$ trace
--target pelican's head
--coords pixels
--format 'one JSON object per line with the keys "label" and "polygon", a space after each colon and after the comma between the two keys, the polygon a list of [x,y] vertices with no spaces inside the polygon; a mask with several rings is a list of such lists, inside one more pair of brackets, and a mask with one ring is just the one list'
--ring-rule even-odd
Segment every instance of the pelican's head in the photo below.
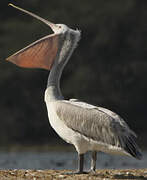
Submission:
{"label": "pelican's head", "polygon": [[49,22],[49,24],[48,24],[51,28],[55,34],[57,34],[64,33],[70,29],[69,27],[64,24],[56,24]]}
{"label": "pelican's head", "polygon": [[[61,36],[59,35],[64,34],[66,34],[66,32],[70,32],[71,34],[75,34],[77,39],[76,38],[76,43],[79,41],[80,37],[80,31],[72,29],[63,24],[55,24],[42,18],[35,14],[23,9],[16,6],[12,4],[8,4],[11,6],[21,11],[32,16],[41,21],[50,27],[54,33],[50,35],[44,37],[40,39],[35,42],[24,48],[7,58],[7,60],[17,65],[18,66],[28,68],[41,68],[49,70],[51,69],[54,62],[56,58],[60,45],[59,40]],[[74,44],[74,47],[76,47],[76,44]]]}
{"label": "pelican's head", "polygon": [[74,30],[70,28],[64,24],[55,24],[49,21],[44,19],[33,13],[23,9],[14,5],[10,3],[9,6],[11,6],[25,13],[30,15],[31,16],[41,21],[50,27],[55,34],[61,34],[66,32],[67,31],[73,31],[80,35],[80,31],[76,30]]}

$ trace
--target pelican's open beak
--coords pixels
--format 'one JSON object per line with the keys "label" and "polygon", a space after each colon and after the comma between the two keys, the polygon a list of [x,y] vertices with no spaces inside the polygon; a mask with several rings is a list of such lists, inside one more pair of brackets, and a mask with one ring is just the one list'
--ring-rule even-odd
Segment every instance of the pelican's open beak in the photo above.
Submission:
{"label": "pelican's open beak", "polygon": [[[17,52],[6,59],[7,60],[17,65],[18,66],[26,68],[41,68],[45,69],[50,70],[56,58],[59,47],[59,38],[60,34],[56,33],[49,35],[33,43]],[[26,13],[38,19],[46,24],[51,27],[51,29],[55,32],[58,30],[56,29],[60,27],[59,26],[48,21],[34,14],[23,9],[13,5],[14,4],[9,4],[9,5]]]}

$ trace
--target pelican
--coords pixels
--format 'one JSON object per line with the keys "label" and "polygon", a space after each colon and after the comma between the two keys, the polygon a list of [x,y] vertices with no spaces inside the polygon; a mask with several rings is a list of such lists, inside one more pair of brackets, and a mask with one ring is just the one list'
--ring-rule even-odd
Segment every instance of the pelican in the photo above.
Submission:
{"label": "pelican", "polygon": [[92,105],[82,101],[75,99],[65,100],[61,92],[60,87],[60,79],[64,68],[70,57],[77,46],[80,39],[81,33],[79,30],[74,30],[63,24],[55,24],[48,21],[30,12],[16,6],[9,4],[9,5],[30,15],[36,18],[44,23],[50,27],[54,33],[50,35],[44,37],[24,48],[7,58],[7,60],[21,67],[28,68],[42,68],[50,71],[47,83],[47,87],[45,91],[45,101],[47,108],[49,120],[50,124],[59,136],[68,143],[72,144],[75,148],[78,153],[78,169],[75,173],[81,174],[82,173],[86,173],[84,170],[84,154],[88,151],[92,152],[91,165],[90,172],[95,172],[96,166],[97,152],[101,151],[110,154],[114,154],[131,156],[137,159],[141,159],[142,156],[139,148],[136,142],[136,135],[129,127],[126,123],[120,116],[113,112],[105,108]]}

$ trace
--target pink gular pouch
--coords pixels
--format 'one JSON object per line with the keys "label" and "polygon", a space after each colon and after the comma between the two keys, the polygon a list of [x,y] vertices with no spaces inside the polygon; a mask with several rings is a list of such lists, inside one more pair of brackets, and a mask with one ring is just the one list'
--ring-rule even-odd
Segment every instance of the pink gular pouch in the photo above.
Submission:
{"label": "pink gular pouch", "polygon": [[[42,68],[48,70],[50,70],[55,59],[58,51],[59,38],[60,34],[56,33],[50,35],[48,35],[38,40],[26,47],[17,52],[6,59],[7,60],[17,65],[18,66],[26,68]],[[16,6],[9,4],[9,5],[26,13],[38,19],[46,24],[51,27],[51,28],[54,32],[58,30],[56,29],[61,27],[59,26],[58,26],[34,14]]]}

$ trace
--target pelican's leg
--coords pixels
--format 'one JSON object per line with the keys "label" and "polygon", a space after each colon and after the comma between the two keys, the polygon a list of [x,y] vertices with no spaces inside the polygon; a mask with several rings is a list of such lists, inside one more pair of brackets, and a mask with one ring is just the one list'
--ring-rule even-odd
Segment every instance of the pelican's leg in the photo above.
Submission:
{"label": "pelican's leg", "polygon": [[97,156],[97,152],[96,151],[92,151],[92,155],[91,164],[91,169],[90,170],[91,172],[95,172],[96,168],[96,164]]}
{"label": "pelican's leg", "polygon": [[83,171],[84,163],[84,154],[78,154],[78,170],[74,172],[63,173],[67,175],[74,174],[87,174],[88,172]]}
{"label": "pelican's leg", "polygon": [[84,173],[83,172],[84,162],[84,154],[78,154],[78,169],[77,173],[80,174]]}
{"label": "pelican's leg", "polygon": [[84,154],[78,154],[78,169],[75,173],[74,171],[73,174],[85,174],[88,172],[83,171],[84,163]]}

